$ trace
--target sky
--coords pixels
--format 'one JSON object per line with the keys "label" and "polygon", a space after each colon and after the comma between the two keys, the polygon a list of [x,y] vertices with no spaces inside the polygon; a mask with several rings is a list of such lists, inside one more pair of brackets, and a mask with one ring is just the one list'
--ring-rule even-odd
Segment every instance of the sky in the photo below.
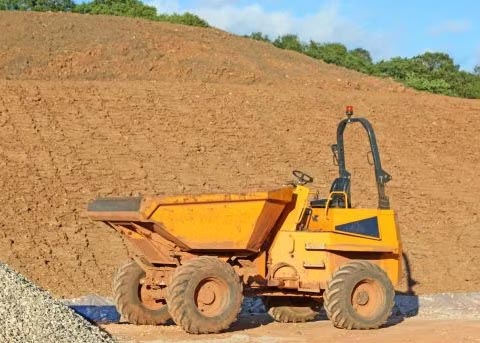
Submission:
{"label": "sky", "polygon": [[144,0],[144,3],[155,6],[159,13],[182,13],[188,11],[198,15],[211,25],[229,32],[241,35],[257,32],[262,32],[272,38],[288,33],[297,34],[302,41],[333,42],[343,43],[350,49],[361,47],[369,50],[375,62],[397,56],[412,57],[428,51],[448,53],[463,70],[472,71],[475,65],[480,64],[480,1],[472,0],[405,0],[401,1],[387,0],[268,0],[261,1],[235,0]]}

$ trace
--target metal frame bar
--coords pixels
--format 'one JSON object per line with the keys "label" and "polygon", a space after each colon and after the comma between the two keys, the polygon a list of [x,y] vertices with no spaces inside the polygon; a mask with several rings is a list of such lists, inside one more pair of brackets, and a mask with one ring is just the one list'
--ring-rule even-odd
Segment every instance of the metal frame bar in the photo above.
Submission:
{"label": "metal frame bar", "polygon": [[364,118],[352,118],[350,117],[342,120],[338,125],[337,130],[337,143],[332,146],[332,150],[337,153],[337,159],[340,177],[350,179],[351,174],[347,171],[345,162],[344,139],[343,135],[347,124],[358,122],[363,126],[367,133],[369,140],[371,150],[373,157],[376,181],[378,192],[378,209],[390,209],[389,199],[385,192],[385,184],[391,180],[391,176],[385,171],[382,168],[380,156],[375,134],[372,126],[368,120]]}

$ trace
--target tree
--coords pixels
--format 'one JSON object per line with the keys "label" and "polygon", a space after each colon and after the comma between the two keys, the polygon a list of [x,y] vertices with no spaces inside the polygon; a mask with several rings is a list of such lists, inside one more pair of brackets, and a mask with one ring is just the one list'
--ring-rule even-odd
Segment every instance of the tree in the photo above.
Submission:
{"label": "tree", "polygon": [[450,83],[443,79],[430,79],[411,73],[405,78],[405,84],[410,87],[420,90],[429,91],[427,92],[449,95],[456,95],[455,91]]}
{"label": "tree", "polygon": [[459,70],[459,66],[454,64],[453,59],[449,55],[445,53],[433,52],[428,52],[417,56],[412,59],[422,64],[427,70],[431,72],[438,71],[453,71],[455,72]]}
{"label": "tree", "polygon": [[110,15],[121,16],[138,17],[150,19],[155,19],[157,16],[156,8],[152,6],[148,6],[137,0],[93,0],[92,2],[80,4],[74,8],[74,12],[83,13],[95,14]]}
{"label": "tree", "polygon": [[314,58],[323,60],[323,61],[359,71],[365,73],[372,74],[373,64],[371,60],[370,54],[366,49],[359,48],[349,51],[347,49],[343,44],[337,43],[325,43],[323,44],[312,41],[305,48],[305,53]]}
{"label": "tree", "polygon": [[72,11],[75,5],[72,0],[0,0],[0,10],[11,10],[34,11],[55,11],[53,12],[62,11],[67,12]]}
{"label": "tree", "polygon": [[463,71],[459,71],[458,73],[454,74],[451,79],[452,87],[454,91],[453,95],[468,98],[473,98],[480,99],[480,78],[476,75]]}
{"label": "tree", "polygon": [[188,12],[181,14],[174,13],[172,14],[161,14],[156,17],[156,20],[161,21],[169,22],[173,23],[193,26],[202,27],[210,27],[207,21],[203,20],[198,16]]}
{"label": "tree", "polygon": [[323,43],[323,44],[312,41],[311,40],[309,44],[306,48],[306,54],[317,59],[321,59],[326,62],[335,64],[340,65],[344,65],[346,56],[348,55],[348,51],[346,47],[342,44],[338,43]]}
{"label": "tree", "polygon": [[478,76],[480,76],[480,64],[479,64],[475,66],[474,69],[474,74]]}
{"label": "tree", "polygon": [[0,0],[0,10],[22,10],[24,9],[20,8],[20,2],[15,0]]}
{"label": "tree", "polygon": [[349,53],[353,56],[363,60],[369,63],[372,63],[372,59],[370,53],[370,52],[365,49],[361,48],[355,48],[357,49],[350,50]]}
{"label": "tree", "polygon": [[375,71],[378,76],[383,76],[392,77],[395,79],[402,81],[406,80],[408,76],[414,73],[414,69],[413,64],[410,59],[399,57],[394,57],[387,61],[383,60],[377,63],[375,67]]}
{"label": "tree", "polygon": [[279,48],[296,51],[299,52],[303,52],[304,48],[297,35],[289,34],[278,37],[273,43],[273,45]]}
{"label": "tree", "polygon": [[247,37],[255,40],[267,42],[271,42],[268,36],[269,35],[263,35],[263,33],[259,32],[253,32],[249,36],[245,36]]}

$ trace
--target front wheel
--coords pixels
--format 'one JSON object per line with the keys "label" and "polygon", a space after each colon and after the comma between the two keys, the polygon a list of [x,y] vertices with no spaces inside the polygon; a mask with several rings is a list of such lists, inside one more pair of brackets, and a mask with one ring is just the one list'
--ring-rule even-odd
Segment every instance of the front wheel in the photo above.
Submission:
{"label": "front wheel", "polygon": [[238,276],[230,265],[215,257],[203,256],[187,262],[176,269],[168,289],[167,301],[172,319],[187,332],[196,334],[207,333],[216,333],[228,328],[233,321],[235,321],[240,310],[243,299],[243,288]]}
{"label": "front wheel", "polygon": [[387,275],[380,267],[367,261],[353,261],[342,266],[334,273],[324,293],[324,307],[329,318],[335,327],[349,329],[371,329],[378,328],[386,322],[392,311],[394,304],[394,289]]}
{"label": "front wheel", "polygon": [[165,299],[155,297],[153,292],[147,286],[142,284],[142,280],[145,276],[143,269],[133,260],[129,260],[118,269],[115,275],[113,285],[117,309],[124,319],[132,324],[143,325],[158,325],[165,324],[170,318]]}

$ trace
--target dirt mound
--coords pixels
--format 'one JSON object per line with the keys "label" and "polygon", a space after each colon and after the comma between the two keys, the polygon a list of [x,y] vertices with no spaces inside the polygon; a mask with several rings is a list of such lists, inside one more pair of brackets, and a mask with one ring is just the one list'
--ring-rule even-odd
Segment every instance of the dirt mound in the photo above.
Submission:
{"label": "dirt mound", "polygon": [[[30,80],[148,80],[155,81],[172,80],[234,83],[239,84],[251,84],[262,82],[271,84],[280,82],[297,83],[318,87],[326,86],[342,90],[345,85],[355,88],[379,89],[387,84],[393,88],[399,86],[391,82],[385,82],[344,69],[335,68],[300,54],[274,48],[269,44],[232,35],[218,29],[207,29],[127,18],[53,13],[14,13],[2,12],[0,27],[7,33],[0,38],[3,50],[0,54],[0,78]],[[330,85],[331,80],[339,78],[341,80]]]}
{"label": "dirt mound", "polygon": [[[413,92],[391,81],[373,78],[219,31],[122,18],[64,14],[0,12],[0,60],[0,201],[3,207],[0,222],[0,258],[57,295],[70,297],[90,293],[109,294],[113,270],[127,257],[127,248],[121,238],[100,224],[93,224],[85,215],[85,203],[98,195],[117,195],[237,191],[278,187],[288,179],[292,169],[305,170],[316,177],[315,187],[325,195],[336,173],[328,145],[334,141],[336,125],[346,104],[354,104],[357,114],[367,116],[375,125],[385,169],[394,176],[388,190],[399,221],[417,292],[467,291],[480,289],[479,206],[480,183],[476,174],[480,162],[479,129],[480,101],[458,99]],[[376,206],[374,173],[366,162],[367,142],[359,128],[351,128],[347,134],[347,156],[352,174],[353,206]]]}

